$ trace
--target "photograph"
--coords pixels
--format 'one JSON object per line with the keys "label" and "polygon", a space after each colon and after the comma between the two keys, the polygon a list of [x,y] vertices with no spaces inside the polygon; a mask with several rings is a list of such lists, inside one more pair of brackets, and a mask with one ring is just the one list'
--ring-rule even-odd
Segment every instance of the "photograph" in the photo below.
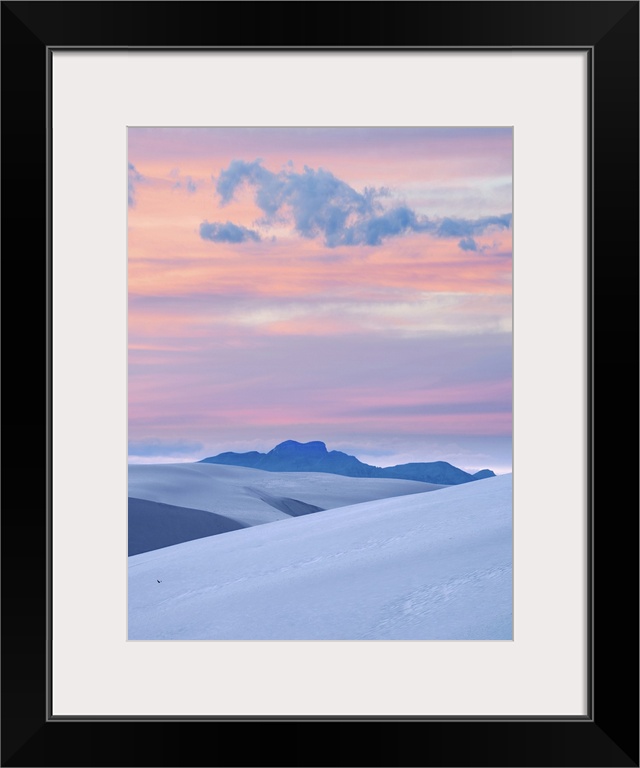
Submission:
{"label": "photograph", "polygon": [[513,641],[512,393],[513,389],[513,128],[509,126],[257,127],[127,126],[128,415],[128,641]]}

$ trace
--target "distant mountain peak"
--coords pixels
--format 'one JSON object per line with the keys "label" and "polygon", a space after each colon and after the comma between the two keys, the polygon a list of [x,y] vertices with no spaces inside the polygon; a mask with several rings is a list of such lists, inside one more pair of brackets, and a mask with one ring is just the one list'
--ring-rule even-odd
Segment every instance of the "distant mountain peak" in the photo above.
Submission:
{"label": "distant mountain peak", "polygon": [[478,480],[481,479],[485,479],[491,477],[495,477],[495,473],[491,470],[487,469],[483,469],[473,474],[473,477]]}
{"label": "distant mountain peak", "polygon": [[383,468],[372,466],[362,462],[353,456],[339,451],[328,451],[325,443],[321,441],[312,441],[303,443],[293,440],[286,440],[265,454],[254,451],[246,453],[237,453],[229,452],[206,458],[202,462],[250,467],[275,472],[320,472],[355,477],[391,478],[413,480],[443,485],[454,485],[483,479],[494,475],[491,470],[485,469],[473,475],[442,461],[430,462],[418,462]]}
{"label": "distant mountain peak", "polygon": [[327,453],[326,443],[319,441],[312,441],[303,443],[293,440],[287,440],[275,446],[270,453],[278,453],[294,451],[302,453]]}

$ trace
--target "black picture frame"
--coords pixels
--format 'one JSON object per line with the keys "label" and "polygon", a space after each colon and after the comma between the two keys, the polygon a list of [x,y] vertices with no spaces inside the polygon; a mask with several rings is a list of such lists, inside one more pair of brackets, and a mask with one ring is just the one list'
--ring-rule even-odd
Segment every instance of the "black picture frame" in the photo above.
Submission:
{"label": "black picture frame", "polygon": [[[637,496],[638,310],[638,2],[578,2],[288,2],[2,2],[2,116],[3,268],[8,310],[3,336],[5,356],[5,480],[2,522],[2,766],[324,765],[459,766],[638,766],[638,500]],[[50,84],[46,75],[52,48],[155,47],[161,49],[194,46],[253,48],[486,48],[539,49],[578,48],[589,51],[592,101],[589,136],[593,159],[588,170],[592,237],[589,243],[589,490],[590,610],[588,715],[583,718],[305,718],[75,718],[49,718],[50,581],[46,556],[51,526],[51,335],[48,167]],[[632,429],[633,440],[622,442],[620,433]]]}

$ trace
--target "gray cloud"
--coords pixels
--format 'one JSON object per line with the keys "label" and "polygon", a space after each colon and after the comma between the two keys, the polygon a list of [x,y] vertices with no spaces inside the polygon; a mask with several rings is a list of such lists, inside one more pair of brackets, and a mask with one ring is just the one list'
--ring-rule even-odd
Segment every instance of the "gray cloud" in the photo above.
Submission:
{"label": "gray cloud", "polygon": [[440,237],[469,237],[480,234],[490,227],[507,228],[510,226],[512,217],[510,213],[500,216],[483,217],[475,220],[445,218],[440,221],[436,229],[436,234]]}
{"label": "gray cloud", "polygon": [[197,183],[193,181],[193,180],[190,176],[186,176],[184,179],[176,181],[173,185],[173,189],[184,189],[191,194],[195,193],[198,187]]}
{"label": "gray cloud", "polygon": [[469,237],[463,239],[459,241],[458,245],[461,250],[468,251],[477,251],[478,249],[476,241],[473,238]]}
{"label": "gray cloud", "polygon": [[241,243],[249,240],[256,241],[260,241],[260,235],[255,231],[239,225],[236,225],[230,222],[222,223],[210,223],[206,221],[200,225],[200,236],[204,239],[214,242]]}
{"label": "gray cloud", "polygon": [[[491,227],[506,228],[510,226],[512,214],[496,217],[486,217],[475,220],[445,218],[440,220],[432,220],[403,205],[384,207],[381,200],[391,196],[387,188],[365,188],[361,193],[323,168],[315,170],[305,166],[302,173],[296,173],[290,166],[278,173],[268,171],[258,159],[252,162],[234,159],[216,180],[216,190],[223,206],[232,201],[238,188],[246,184],[254,189],[255,203],[265,215],[262,224],[268,225],[283,221],[287,208],[292,214],[295,232],[306,238],[322,237],[326,246],[380,245],[384,239],[412,232],[428,232],[438,237],[470,238]],[[211,225],[206,223],[205,232],[210,227],[229,227],[229,222],[225,225]],[[230,242],[242,242],[245,238],[225,241]]]}
{"label": "gray cloud", "polygon": [[136,169],[132,163],[128,163],[128,207],[135,207],[135,185],[145,178]]}
{"label": "gray cloud", "polygon": [[195,193],[200,185],[200,182],[194,181],[190,175],[183,177],[180,174],[180,168],[175,168],[171,170],[169,176],[175,179],[175,180],[172,186],[173,189],[183,189],[190,194]]}

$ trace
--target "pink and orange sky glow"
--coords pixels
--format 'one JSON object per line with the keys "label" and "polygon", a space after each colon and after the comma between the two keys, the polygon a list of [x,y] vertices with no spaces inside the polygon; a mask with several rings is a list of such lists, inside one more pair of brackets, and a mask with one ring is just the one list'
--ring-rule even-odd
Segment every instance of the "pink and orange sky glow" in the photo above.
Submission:
{"label": "pink and orange sky glow", "polygon": [[225,451],[267,451],[283,440],[320,441],[377,466],[442,459],[466,470],[493,469],[496,473],[511,472],[512,398],[512,136],[511,128],[128,128],[128,222],[129,462],[193,461]]}

